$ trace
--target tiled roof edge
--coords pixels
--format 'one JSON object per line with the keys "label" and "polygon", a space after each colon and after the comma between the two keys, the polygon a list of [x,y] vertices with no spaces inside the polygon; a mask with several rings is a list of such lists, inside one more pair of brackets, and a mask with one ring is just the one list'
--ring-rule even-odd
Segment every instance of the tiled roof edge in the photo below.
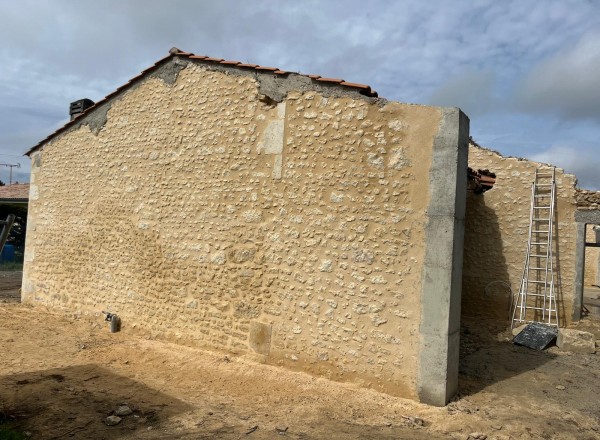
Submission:
{"label": "tiled roof edge", "polygon": [[324,78],[318,75],[311,75],[282,70],[276,67],[268,67],[211,57],[198,55],[188,52],[186,52],[174,47],[169,52],[168,56],[158,61],[152,66],[144,70],[139,74],[131,79],[125,84],[103,98],[87,109],[76,118],[68,122],[63,126],[42,140],[26,152],[25,155],[29,156],[43,145],[79,122],[82,117],[89,114],[115,96],[132,85],[138,82],[147,75],[169,60],[175,57],[181,57],[204,62],[219,64],[227,67],[254,70],[261,72],[272,72],[273,74],[285,76],[291,73],[304,76],[309,78],[313,81],[336,85],[348,89],[353,89],[357,91],[361,94],[368,97],[378,97],[378,93],[371,89],[370,85],[347,82],[343,79],[329,78]]}

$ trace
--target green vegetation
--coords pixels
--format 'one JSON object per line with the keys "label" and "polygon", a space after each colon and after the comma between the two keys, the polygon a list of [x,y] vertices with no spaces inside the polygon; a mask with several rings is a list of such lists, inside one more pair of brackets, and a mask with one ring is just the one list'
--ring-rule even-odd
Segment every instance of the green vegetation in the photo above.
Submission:
{"label": "green vegetation", "polygon": [[27,436],[14,427],[9,418],[4,412],[0,412],[0,440],[23,440],[27,439]]}

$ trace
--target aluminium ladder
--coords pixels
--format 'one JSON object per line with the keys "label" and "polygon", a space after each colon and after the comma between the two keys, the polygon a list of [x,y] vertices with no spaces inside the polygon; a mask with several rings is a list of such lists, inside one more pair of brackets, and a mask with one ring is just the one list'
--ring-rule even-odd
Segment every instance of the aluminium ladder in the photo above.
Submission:
{"label": "aluminium ladder", "polygon": [[532,184],[528,243],[524,269],[516,303],[513,310],[512,319],[512,327],[521,323],[537,322],[558,327],[559,322],[555,288],[553,252],[553,235],[556,195],[555,168],[542,170],[538,168],[535,172],[535,177]]}

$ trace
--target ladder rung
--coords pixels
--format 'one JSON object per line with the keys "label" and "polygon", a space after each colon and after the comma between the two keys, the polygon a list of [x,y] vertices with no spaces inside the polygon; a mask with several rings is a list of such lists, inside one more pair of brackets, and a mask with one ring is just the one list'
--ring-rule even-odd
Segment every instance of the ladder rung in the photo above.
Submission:
{"label": "ladder rung", "polygon": [[549,173],[540,173],[535,175],[538,177],[553,177],[553,174]]}
{"label": "ladder rung", "polygon": [[550,206],[534,206],[534,209],[549,209],[552,207]]}
{"label": "ladder rung", "polygon": [[538,194],[533,197],[537,198],[547,198],[551,196],[551,193],[546,193],[548,194]]}
{"label": "ladder rung", "polygon": [[547,247],[548,243],[546,242],[532,242],[531,245],[546,245]]}
{"label": "ladder rung", "polygon": [[539,187],[550,187],[554,185],[552,183],[546,184],[535,183],[536,186]]}
{"label": "ladder rung", "polygon": [[548,296],[543,294],[529,293],[528,291],[527,296],[528,297],[532,296],[537,297],[542,297],[546,296],[546,297]]}
{"label": "ladder rung", "polygon": [[556,309],[546,309],[542,307],[539,307],[527,306],[525,307],[518,307],[528,310],[536,310],[545,311],[549,313],[556,312]]}
{"label": "ladder rung", "polygon": [[539,257],[548,258],[548,255],[538,254],[531,254],[530,257]]}
{"label": "ladder rung", "polygon": [[533,221],[544,221],[548,222],[550,220],[546,218],[533,218]]}
{"label": "ladder rung", "polygon": [[[547,268],[530,267],[529,267],[529,270],[546,270]],[[548,269],[549,271],[549,268]]]}
{"label": "ladder rung", "polygon": [[532,230],[533,233],[549,233],[549,230]]}
{"label": "ladder rung", "polygon": [[528,280],[527,283],[545,284],[549,284],[548,283],[544,281],[532,280]]}

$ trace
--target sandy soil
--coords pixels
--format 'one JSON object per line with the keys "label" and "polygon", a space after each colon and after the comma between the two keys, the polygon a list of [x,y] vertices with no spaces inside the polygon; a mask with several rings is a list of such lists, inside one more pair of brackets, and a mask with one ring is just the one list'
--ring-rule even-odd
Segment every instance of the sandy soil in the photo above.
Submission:
{"label": "sandy soil", "polygon": [[[31,308],[9,298],[0,305],[0,411],[10,423],[33,439],[195,439],[212,438],[235,439],[467,439],[472,433],[481,433],[489,439],[600,439],[600,355],[577,355],[561,352],[555,347],[541,353],[513,345],[509,338],[510,333],[484,322],[466,322],[463,327],[460,382],[461,394],[446,408],[435,408],[350,385],[333,382],[228,356],[121,332],[111,335],[102,319],[72,319],[41,307]],[[135,411],[115,426],[105,426],[105,418],[124,402]],[[600,334],[600,322],[588,320],[579,327]]]}

